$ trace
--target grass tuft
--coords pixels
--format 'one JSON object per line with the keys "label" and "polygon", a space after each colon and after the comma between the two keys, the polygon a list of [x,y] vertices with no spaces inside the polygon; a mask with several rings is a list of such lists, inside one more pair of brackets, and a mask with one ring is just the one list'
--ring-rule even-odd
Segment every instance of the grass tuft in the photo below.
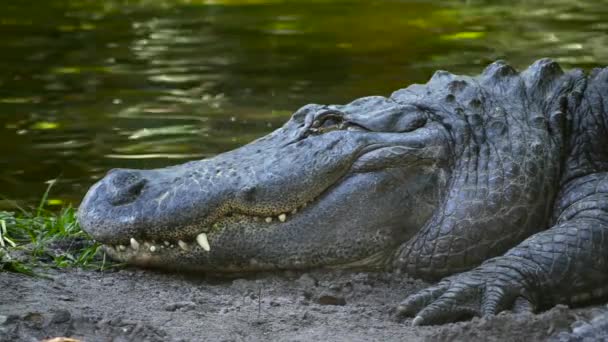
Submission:
{"label": "grass tuft", "polygon": [[[76,218],[76,210],[70,206],[58,212],[47,211],[42,204],[30,213],[20,208],[18,212],[0,211],[0,271],[16,272],[35,276],[35,269],[47,267],[54,267],[58,268],[73,267],[102,270],[118,265],[106,263],[105,254],[101,250],[101,244],[94,242],[80,227]],[[47,190],[44,197],[48,196]],[[45,198],[40,203],[45,203]]]}

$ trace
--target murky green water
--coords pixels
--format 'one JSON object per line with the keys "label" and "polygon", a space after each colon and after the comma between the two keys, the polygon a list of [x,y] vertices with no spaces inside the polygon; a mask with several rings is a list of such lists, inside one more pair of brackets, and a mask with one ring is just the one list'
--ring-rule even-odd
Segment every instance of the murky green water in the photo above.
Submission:
{"label": "murky green water", "polygon": [[363,95],[384,94],[413,82],[423,82],[438,68],[463,73],[477,73],[490,61],[503,57],[520,68],[545,55],[559,60],[565,68],[608,65],[608,1],[286,1],[122,0],[89,1],[77,0],[51,1],[1,0],[0,5],[0,197],[0,208],[10,199],[31,205],[41,197],[49,180],[58,179],[50,197],[50,204],[77,203],[88,187],[112,167],[150,168],[159,167],[213,155],[241,145],[278,127],[298,107],[309,102],[342,103]]}

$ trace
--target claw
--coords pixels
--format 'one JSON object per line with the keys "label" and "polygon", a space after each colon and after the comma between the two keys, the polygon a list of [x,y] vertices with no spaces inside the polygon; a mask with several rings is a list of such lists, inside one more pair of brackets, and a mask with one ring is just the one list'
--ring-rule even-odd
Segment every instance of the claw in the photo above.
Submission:
{"label": "claw", "polygon": [[418,312],[444,294],[447,289],[448,289],[449,285],[448,283],[441,283],[424,290],[423,290],[408,297],[403,301],[400,304],[397,308],[398,315],[412,316],[418,313]]}
{"label": "claw", "polygon": [[475,287],[463,286],[459,282],[455,283],[445,282],[421,292],[407,299],[402,304],[400,308],[401,312],[411,313],[415,310],[416,317],[412,321],[412,326],[439,324],[456,321],[480,315],[479,308],[471,305],[470,299],[475,298]]}
{"label": "claw", "polygon": [[494,315],[502,311],[511,309],[515,312],[533,312],[535,305],[521,280],[516,277],[508,277],[506,281],[501,277],[495,265],[490,264],[452,277],[447,278],[435,285],[422,290],[407,297],[397,308],[397,313],[411,316],[415,316],[411,322],[412,326],[441,324],[469,319],[475,316],[485,316]]}
{"label": "claw", "polygon": [[504,302],[506,299],[504,295],[504,291],[499,288],[494,287],[485,291],[484,297],[482,301],[482,305],[481,310],[482,316],[493,315],[497,314],[500,308],[504,306]]}
{"label": "claw", "polygon": [[441,324],[469,319],[475,316],[479,316],[479,311],[462,304],[456,303],[451,299],[443,297],[420,312],[412,324],[416,323],[416,325],[428,325]]}
{"label": "claw", "polygon": [[534,311],[534,305],[527,298],[519,296],[515,301],[513,305],[512,311],[515,313],[533,313]]}
{"label": "claw", "polygon": [[416,316],[412,321],[412,326],[418,326],[422,325],[424,321],[423,317],[419,316]]}

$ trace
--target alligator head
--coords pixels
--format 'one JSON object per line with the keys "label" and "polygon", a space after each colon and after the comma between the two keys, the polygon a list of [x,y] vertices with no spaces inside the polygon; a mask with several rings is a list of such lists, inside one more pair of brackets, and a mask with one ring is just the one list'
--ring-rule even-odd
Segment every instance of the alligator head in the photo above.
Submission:
{"label": "alligator head", "polygon": [[309,105],[299,109],[283,127],[262,138],[240,148],[208,159],[157,170],[113,170],[90,190],[80,207],[79,218],[82,227],[96,239],[109,246],[107,251],[113,258],[137,264],[174,268],[187,268],[223,271],[297,268],[365,262],[380,264],[393,253],[397,246],[415,233],[432,212],[439,197],[440,182],[445,181],[440,172],[449,145],[445,130],[440,122],[434,122],[424,108],[414,105],[403,105],[384,97],[368,97],[344,106]]}
{"label": "alligator head", "polygon": [[[345,105],[307,105],[297,111],[283,127],[238,149],[207,159],[156,170],[113,170],[90,189],[79,209],[79,220],[83,229],[104,245],[113,259],[144,266],[221,272],[326,267],[386,267],[396,258],[401,246],[412,240],[423,228],[440,219],[473,192],[487,194],[495,184],[508,185],[508,173],[516,167],[525,168],[525,150],[510,151],[504,137],[532,137],[537,125],[548,125],[544,117],[534,117],[544,104],[521,94],[545,87],[547,74],[561,74],[550,61],[541,61],[521,75],[502,62],[494,63],[478,78],[457,76],[440,71],[425,85],[414,85],[395,92],[389,97],[366,97]],[[500,165],[499,175],[476,188],[466,188],[464,183],[482,165],[490,177]],[[498,155],[522,153],[521,161],[514,157],[498,165],[491,156],[495,152],[482,146],[491,146]],[[530,140],[525,148],[543,150],[546,134]],[[517,225],[536,223],[511,217],[522,211],[509,210],[505,218]],[[538,218],[547,213],[547,205],[543,204]],[[484,210],[483,203],[477,203],[477,209]]]}

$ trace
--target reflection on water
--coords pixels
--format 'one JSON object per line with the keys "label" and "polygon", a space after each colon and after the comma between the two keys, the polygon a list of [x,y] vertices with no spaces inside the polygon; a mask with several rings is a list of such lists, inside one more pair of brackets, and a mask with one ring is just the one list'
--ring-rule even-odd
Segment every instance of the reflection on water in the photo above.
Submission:
{"label": "reflection on water", "polygon": [[32,203],[42,195],[48,180],[60,177],[52,193],[52,203],[77,202],[89,186],[112,167],[152,168],[210,156],[246,143],[280,126],[293,110],[308,102],[341,103],[363,95],[386,94],[409,83],[425,81],[437,67],[463,73],[475,73],[492,60],[504,58],[520,68],[541,57],[551,56],[568,68],[608,64],[608,23],[608,1],[589,0],[585,1],[351,1],[163,0],[63,0],[36,2],[35,6],[23,1],[9,0],[0,3],[0,197]]}

